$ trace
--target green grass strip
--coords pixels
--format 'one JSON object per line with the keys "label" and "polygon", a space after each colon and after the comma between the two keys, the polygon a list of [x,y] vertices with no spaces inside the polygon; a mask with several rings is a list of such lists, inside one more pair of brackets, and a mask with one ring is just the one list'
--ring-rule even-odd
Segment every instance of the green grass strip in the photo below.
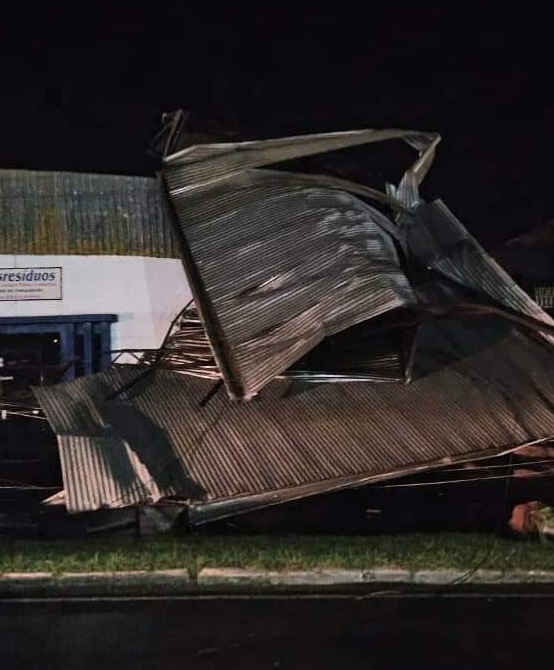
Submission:
{"label": "green grass strip", "polygon": [[554,552],[549,545],[504,539],[492,534],[442,533],[381,536],[219,536],[197,535],[179,537],[171,536],[138,539],[128,538],[93,538],[82,540],[38,541],[0,538],[0,572],[70,572],[185,569],[194,574],[204,567],[235,567],[265,570],[291,570],[323,568],[351,569],[402,568],[410,570],[446,568],[470,569],[478,566],[484,569],[554,570]]}

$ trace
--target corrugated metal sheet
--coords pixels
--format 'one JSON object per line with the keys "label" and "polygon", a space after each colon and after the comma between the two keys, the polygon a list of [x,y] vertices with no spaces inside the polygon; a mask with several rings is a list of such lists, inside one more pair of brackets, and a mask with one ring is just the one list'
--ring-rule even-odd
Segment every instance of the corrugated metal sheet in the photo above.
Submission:
{"label": "corrugated metal sheet", "polygon": [[410,384],[338,383],[293,387],[297,383],[279,379],[269,384],[256,402],[232,404],[221,391],[204,403],[215,382],[157,369],[111,401],[108,397],[142,374],[142,368],[119,368],[59,386],[36,389],[37,395],[59,439],[68,508],[73,512],[156,500],[159,496],[176,494],[195,501],[197,519],[207,519],[244,509],[431,467],[466,458],[497,453],[554,435],[554,359],[548,346],[494,316],[439,320],[421,325],[417,335],[418,355],[414,364],[414,381]]}
{"label": "corrugated metal sheet", "polygon": [[[530,298],[526,292],[489,256],[442,201],[438,200],[429,204],[423,203],[417,208],[405,227],[407,248],[423,267],[428,267],[467,290],[471,290],[483,304],[495,304],[549,325],[554,325],[554,320]],[[544,337],[554,344],[554,337],[545,333]]]}
{"label": "corrugated metal sheet", "polygon": [[245,181],[228,183],[224,189],[217,188],[191,200],[180,201],[178,182],[173,171],[169,176],[169,191],[178,209],[189,278],[220,369],[232,398],[250,398],[275,376],[281,373],[326,337],[380,314],[416,302],[401,267],[393,236],[389,232],[393,224],[376,209],[348,193],[296,184],[289,174],[279,182],[275,174],[249,173]]}
{"label": "corrugated metal sheet", "polygon": [[0,170],[0,254],[71,254],[82,255],[97,254],[166,257],[177,258],[179,254],[172,228],[165,216],[158,182],[152,178],[57,172],[40,172],[20,170]]}
{"label": "corrugated metal sheet", "polygon": [[[349,329],[347,336],[328,337],[279,376],[314,383],[356,380],[387,381],[408,381],[408,356],[413,344],[413,338],[417,321],[415,316],[396,311],[382,319],[377,318]],[[139,358],[138,363],[212,379],[221,379],[221,373],[215,362],[208,340],[195,306],[190,304],[182,313],[172,326],[160,349],[143,352]]]}
{"label": "corrugated metal sheet", "polygon": [[248,399],[324,339],[368,319],[415,302],[395,249],[396,228],[387,217],[351,193],[361,194],[361,187],[323,177],[259,170],[267,165],[338,149],[400,138],[418,150],[419,158],[406,173],[394,198],[366,189],[365,197],[390,202],[398,212],[418,201],[417,188],[430,166],[440,135],[401,130],[375,130],[371,129],[251,142],[193,146],[166,157],[163,171],[188,276],[218,365],[231,399]]}
{"label": "corrugated metal sheet", "polygon": [[192,304],[187,306],[172,324],[159,350],[150,350],[141,353],[138,362],[143,365],[153,365],[157,367],[192,374],[210,379],[220,379],[221,375],[213,357],[209,343],[195,306]]}
{"label": "corrugated metal sheet", "polygon": [[194,145],[165,157],[166,171],[171,174],[174,195],[193,192],[212,187],[216,184],[255,169],[280,162],[346,148],[376,143],[395,139],[404,141],[418,151],[418,159],[406,173],[405,178],[412,185],[421,183],[433,161],[436,147],[440,140],[440,134],[400,129],[363,129],[352,131],[325,133],[279,138],[267,140],[229,143]]}
{"label": "corrugated metal sheet", "polygon": [[[497,305],[551,325],[552,321],[486,254],[440,200],[428,205],[419,200],[418,186],[430,165],[440,136],[434,134],[369,130],[232,144],[194,146],[166,157],[164,165],[165,184],[173,207],[185,265],[207,334],[231,399],[250,399],[275,377],[284,373],[322,342],[347,329],[386,313],[405,308],[435,311],[439,279],[431,283],[434,295],[419,288],[412,275],[424,269],[450,281],[450,304],[454,305],[464,291],[473,302]],[[398,188],[389,185],[389,203],[399,225],[365,201],[375,195],[347,183],[340,184],[319,176],[260,170],[268,164],[339,148],[400,137],[419,151],[419,159],[405,174]],[[336,378],[375,378],[363,363],[343,370],[335,368]],[[400,348],[388,353],[390,364],[401,356]],[[367,361],[367,349],[357,355]],[[320,370],[322,380],[328,371]]]}
{"label": "corrugated metal sheet", "polygon": [[251,206],[243,206],[225,217],[222,232],[220,219],[207,221],[188,231],[188,241],[198,261],[201,280],[214,308],[223,346],[227,352],[224,361],[218,360],[232,397],[250,397],[326,337],[370,318],[414,302],[410,287],[403,273],[393,241],[377,222],[381,215],[366,204],[347,194],[330,194],[314,189],[305,189],[297,193],[271,192]]}

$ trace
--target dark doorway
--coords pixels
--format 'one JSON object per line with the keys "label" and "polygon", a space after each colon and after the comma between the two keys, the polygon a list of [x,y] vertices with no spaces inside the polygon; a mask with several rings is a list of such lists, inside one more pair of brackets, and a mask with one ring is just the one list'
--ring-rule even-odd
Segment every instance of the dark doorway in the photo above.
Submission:
{"label": "dark doorway", "polygon": [[44,497],[61,486],[61,474],[55,438],[46,421],[39,419],[31,386],[56,383],[63,375],[60,356],[60,336],[57,331],[45,333],[11,334],[0,333],[0,407],[7,408],[0,423],[0,518],[5,524],[10,526],[25,519],[28,509],[36,506],[37,498]]}
{"label": "dark doorway", "polygon": [[65,366],[61,365],[60,348],[60,332],[53,331],[48,333],[8,334],[0,333],[0,357],[1,381],[0,392],[3,400],[13,402],[32,402],[32,395],[31,386],[55,383],[63,377]]}

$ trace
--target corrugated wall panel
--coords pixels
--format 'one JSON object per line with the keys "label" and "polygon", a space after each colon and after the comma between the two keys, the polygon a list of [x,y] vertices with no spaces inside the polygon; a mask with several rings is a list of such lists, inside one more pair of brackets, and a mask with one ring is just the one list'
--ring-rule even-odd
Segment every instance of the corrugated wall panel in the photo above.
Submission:
{"label": "corrugated wall panel", "polygon": [[0,254],[58,255],[123,255],[176,258],[180,257],[172,230],[165,216],[160,188],[156,179],[144,177],[16,170],[0,170]]}

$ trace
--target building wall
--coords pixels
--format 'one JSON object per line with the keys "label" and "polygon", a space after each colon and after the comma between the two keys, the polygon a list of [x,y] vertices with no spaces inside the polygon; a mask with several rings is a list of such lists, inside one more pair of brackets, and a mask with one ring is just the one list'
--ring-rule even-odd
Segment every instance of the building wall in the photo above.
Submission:
{"label": "building wall", "polygon": [[191,300],[191,294],[181,261],[177,259],[121,256],[17,255],[11,254],[0,254],[0,268],[62,267],[62,300],[36,300],[0,301],[0,317],[55,316],[108,313],[117,315],[118,321],[112,325],[112,348],[155,348],[159,346],[173,318]]}
{"label": "building wall", "polygon": [[160,185],[154,178],[56,172],[43,172],[20,170],[0,170],[0,253],[21,254],[110,255],[179,258],[178,247],[164,209]]}

